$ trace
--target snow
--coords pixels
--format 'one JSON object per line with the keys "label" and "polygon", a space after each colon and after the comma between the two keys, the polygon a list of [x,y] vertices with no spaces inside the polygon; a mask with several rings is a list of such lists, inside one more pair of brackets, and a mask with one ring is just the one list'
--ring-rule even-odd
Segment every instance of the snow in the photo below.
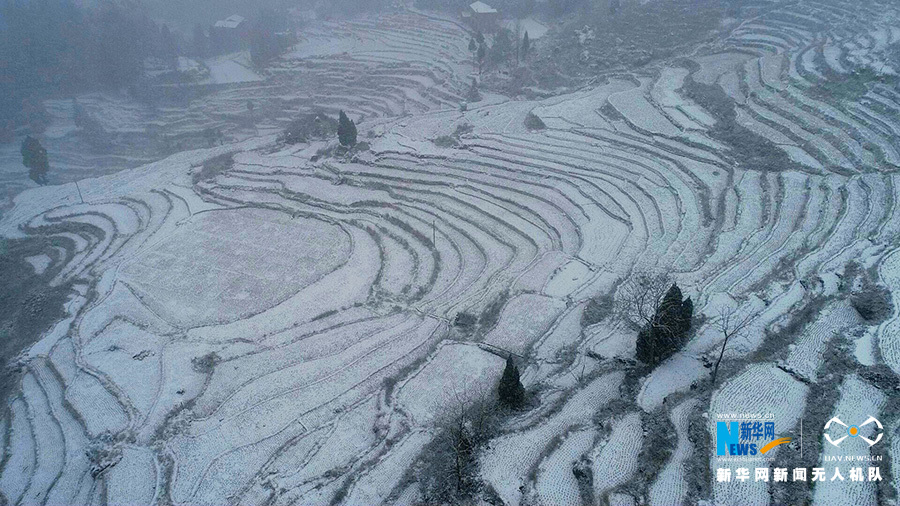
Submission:
{"label": "snow", "polygon": [[664,506],[672,504],[679,504],[684,502],[688,486],[685,467],[687,460],[693,457],[694,450],[688,435],[688,427],[689,417],[699,404],[696,399],[688,399],[671,410],[671,420],[677,435],[677,441],[675,449],[670,459],[666,464],[651,487],[649,499],[652,506]]}
{"label": "snow", "polygon": [[[716,414],[742,413],[751,405],[754,413],[774,414],[775,434],[785,433],[793,429],[799,421],[804,409],[806,395],[809,388],[804,384],[794,379],[787,373],[771,365],[757,364],[749,367],[737,376],[720,386],[713,394],[709,410],[709,432],[711,439],[715,440]],[[747,481],[713,482],[715,502],[723,504],[767,504],[769,499],[767,482]],[[714,469],[716,465],[714,451],[710,458],[710,467]],[[780,446],[772,451],[777,452],[783,451]]]}
{"label": "snow", "polygon": [[497,10],[485,3],[480,1],[477,1],[470,4],[469,6],[472,11],[476,13],[484,14],[489,13],[497,13]]}
{"label": "snow", "polygon": [[[140,299],[169,321],[182,326],[221,323],[255,314],[284,300],[319,280],[345,262],[351,247],[348,234],[337,227],[317,220],[298,218],[291,219],[270,211],[239,210],[203,213],[170,236],[125,265],[121,273],[122,280],[135,289]],[[242,230],[240,237],[231,237],[225,232],[230,229]]]}
{"label": "snow", "polygon": [[[853,437],[844,441],[837,447],[822,439],[822,458],[819,462],[819,466],[825,468],[828,481],[820,483],[814,490],[813,499],[817,504],[832,505],[855,504],[874,504],[878,502],[876,498],[875,482],[850,480],[850,468],[861,466],[867,480],[869,465],[878,466],[878,462],[853,463],[845,461],[837,462],[836,457],[850,455],[870,455],[869,445],[860,438]],[[874,440],[876,432],[881,432],[874,423],[860,426],[872,416],[877,416],[885,402],[884,394],[877,388],[853,375],[845,376],[840,388],[841,394],[832,416],[836,416],[849,426],[860,425],[859,435]],[[847,428],[834,424],[827,432],[833,439],[845,435]],[[835,475],[834,468],[839,469],[844,480],[829,481]]]}
{"label": "snow", "polygon": [[593,462],[592,468],[595,497],[601,498],[613,488],[630,480],[632,476],[639,468],[638,456],[642,447],[643,431],[640,415],[636,413],[629,413],[612,422],[612,431],[607,439],[598,443],[588,456]]}
{"label": "snow", "polygon": [[520,487],[530,466],[536,463],[542,449],[551,442],[554,436],[562,433],[568,428],[587,423],[594,411],[610,401],[616,396],[623,375],[619,373],[612,373],[596,379],[571,396],[559,412],[535,427],[522,432],[505,436],[491,443],[490,447],[481,457],[482,477],[493,486],[505,503],[512,506],[519,505],[522,498]]}
{"label": "snow", "polygon": [[463,344],[450,344],[441,348],[425,367],[400,387],[400,392],[397,401],[417,424],[426,426],[441,419],[442,411],[450,409],[458,403],[466,404],[478,400],[479,394],[489,399],[505,367],[505,361],[500,357],[474,346]]}
{"label": "snow", "polygon": [[[194,504],[367,504],[422,501],[410,467],[433,437],[451,396],[465,400],[494,390],[508,351],[519,355],[523,382],[536,396],[534,407],[503,417],[499,436],[479,449],[480,474],[506,504],[571,504],[583,499],[571,467],[576,460],[592,467],[595,503],[768,503],[766,485],[711,483],[712,497],[689,496],[686,464],[706,461],[686,433],[694,415],[750,410],[774,413],[779,433],[794,430],[814,383],[840,379],[841,398],[833,411],[842,417],[884,416],[884,394],[854,375],[839,379],[820,369],[831,338],[844,335],[861,366],[900,369],[898,310],[876,326],[861,321],[841,289],[847,261],[873,270],[899,301],[898,206],[896,92],[876,82],[860,102],[815,96],[811,86],[852,64],[877,69],[899,34],[894,6],[855,5],[853,18],[837,10],[782,3],[746,22],[733,20],[690,54],[700,70],[669,58],[579,84],[578,90],[533,90],[528,99],[482,90],[484,99],[459,110],[472,78],[471,34],[450,17],[403,7],[361,19],[308,20],[296,47],[259,70],[244,52],[177,64],[209,92],[184,107],[149,108],[124,96],[91,93],[77,100],[114,138],[188,135],[207,128],[225,128],[226,137],[247,141],[176,154],[148,165],[137,156],[103,161],[79,152],[72,99],[46,101],[51,123],[44,135],[64,184],[36,188],[25,182],[15,145],[0,148],[0,165],[18,194],[0,219],[0,234],[13,238],[43,234],[57,245],[25,259],[37,274],[60,271],[51,283],[74,287],[63,318],[17,359],[21,369],[0,424],[4,454],[0,488],[7,503],[155,503],[167,489],[175,502]],[[695,302],[698,318],[690,342],[671,358],[620,388],[634,357],[635,333],[612,316],[582,329],[584,306],[643,270],[671,272]],[[806,169],[776,172],[733,164],[728,149],[709,132],[716,119],[682,94],[687,78],[722,87],[738,103],[737,122],[773,142]],[[274,133],[310,106],[348,111],[372,149],[351,157],[312,157],[330,142],[279,146]],[[639,482],[643,411],[669,417],[675,430],[674,451],[643,497],[631,497],[630,482]],[[726,304],[755,315],[745,334],[728,345],[718,384],[708,388],[709,366],[723,338],[709,321]],[[815,503],[868,504],[878,500],[870,484],[831,488],[815,486]],[[510,295],[493,327],[468,332],[451,324],[460,311],[479,313],[504,293]],[[98,481],[89,475],[88,441],[121,452],[122,459]],[[199,184],[191,180],[206,159],[234,152],[235,167]],[[250,129],[230,125],[246,115],[247,100],[281,113]],[[795,333],[784,326],[817,297],[829,297],[825,309]],[[549,36],[548,26],[530,17],[520,23],[532,39]],[[433,140],[470,124],[456,147],[439,147]],[[532,111],[549,127],[529,132],[522,121]],[[587,26],[571,35],[586,45],[598,36]],[[615,399],[624,409],[602,410]]]}
{"label": "snow", "polygon": [[564,297],[573,293],[587,281],[591,276],[591,272],[588,266],[579,261],[570,261],[557,271],[544,288],[544,293],[549,296],[554,297]]}
{"label": "snow", "polygon": [[520,354],[524,352],[533,342],[543,335],[565,306],[560,300],[544,296],[531,294],[523,294],[511,298],[504,308],[497,326],[485,336],[484,342],[498,348]]}
{"label": "snow", "polygon": [[535,40],[544,37],[549,29],[545,24],[538,21],[533,18],[529,17],[528,18],[507,20],[503,21],[503,26],[515,33],[517,26],[519,27],[523,36],[527,32],[530,40]]}
{"label": "snow", "polygon": [[892,317],[878,328],[878,345],[884,361],[894,372],[900,374],[900,345],[897,338],[900,333],[900,299],[900,250],[896,250],[887,256],[879,268],[879,275],[891,293],[894,304],[894,309]]}
{"label": "snow", "polygon": [[156,474],[157,469],[153,454],[149,450],[130,446],[122,449],[122,459],[108,472],[107,493],[110,503],[117,504],[152,504],[156,496],[156,487],[158,478]]}
{"label": "snow", "polygon": [[575,475],[572,470],[574,465],[587,451],[591,449],[596,436],[594,431],[589,429],[575,431],[567,435],[565,439],[555,451],[547,458],[541,462],[535,486],[538,497],[542,504],[577,504],[581,499],[578,485]]}
{"label": "snow", "polygon": [[205,60],[204,63],[209,70],[209,77],[199,84],[224,84],[241,83],[262,81],[264,79],[251,69],[251,64],[247,53],[240,53],[233,55],[228,55]]}

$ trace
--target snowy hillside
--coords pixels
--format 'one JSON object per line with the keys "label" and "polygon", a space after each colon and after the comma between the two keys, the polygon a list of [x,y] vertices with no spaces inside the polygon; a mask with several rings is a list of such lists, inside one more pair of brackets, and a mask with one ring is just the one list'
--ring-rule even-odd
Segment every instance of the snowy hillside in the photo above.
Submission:
{"label": "snowy hillside", "polygon": [[[22,356],[16,390],[1,413],[0,494],[11,504],[413,504],[424,500],[413,478],[454,401],[496,388],[507,352],[515,353],[536,405],[503,420],[497,436],[478,450],[478,479],[502,504],[776,504],[775,483],[716,484],[712,414],[749,408],[775,413],[786,431],[795,431],[802,418],[811,454],[820,450],[821,425],[836,413],[877,417],[885,425],[887,462],[899,460],[897,387],[900,370],[900,308],[880,323],[863,319],[849,301],[851,285],[867,273],[900,300],[900,93],[893,81],[873,79],[859,96],[839,95],[839,86],[865,70],[892,76],[886,48],[900,42],[899,6],[867,1],[803,0],[773,3],[692,54],[607,79],[569,94],[531,101],[493,95],[460,108],[474,70],[466,32],[451,19],[412,10],[371,21],[329,22],[314,29],[259,82],[256,76],[165,116],[181,130],[208,126],[253,99],[280,113],[264,131],[214,148],[184,151],[148,165],[70,183],[24,190],[0,222],[0,235],[57,237],[58,255],[34,258],[36,269],[61,267],[55,284],[74,283],[67,317]],[[696,323],[686,347],[651,372],[635,363],[635,332],[611,318],[582,327],[585,306],[639,272],[668,272],[694,301]],[[311,104],[349,112],[370,149],[354,157],[314,157],[324,143],[285,145],[269,135]],[[689,90],[715,86],[734,104],[734,123],[771,141],[777,168],[739,157],[718,128],[726,120]],[[886,504],[896,500],[900,474],[882,465],[885,483],[857,482],[836,496],[821,488],[808,492],[817,503]],[[729,343],[715,387],[708,379],[723,338],[712,323],[722,306],[753,315],[744,337]],[[492,325],[467,333],[455,324],[458,313],[477,314],[496,308]],[[233,153],[233,166],[209,177],[198,177],[205,160]],[[433,140],[460,131],[457,147],[438,146]],[[525,128],[528,112],[544,120],[546,130]],[[226,79],[226,64],[210,79]]]}

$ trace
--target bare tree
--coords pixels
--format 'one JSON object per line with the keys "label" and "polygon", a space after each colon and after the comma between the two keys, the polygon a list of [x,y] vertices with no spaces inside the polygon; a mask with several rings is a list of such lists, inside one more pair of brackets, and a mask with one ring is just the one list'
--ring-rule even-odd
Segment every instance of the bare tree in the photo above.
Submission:
{"label": "bare tree", "polygon": [[658,314],[667,290],[672,286],[673,282],[670,276],[664,273],[653,274],[640,272],[629,278],[616,290],[615,312],[618,317],[633,327],[638,329],[662,324],[654,316]]}
{"label": "bare tree", "polygon": [[632,327],[638,330],[635,346],[635,358],[653,368],[682,348],[689,334],[693,312],[693,304],[690,297],[684,298],[680,288],[667,274],[661,273],[655,274],[638,272],[620,286],[616,291],[615,309],[617,316]]}
{"label": "bare tree", "polygon": [[728,342],[732,337],[745,335],[747,328],[755,316],[753,313],[741,313],[736,305],[727,305],[719,308],[718,315],[712,324],[722,333],[724,337],[719,355],[715,363],[711,379],[712,386],[715,385],[719,367],[724,355]]}
{"label": "bare tree", "polygon": [[473,454],[475,446],[473,439],[474,435],[469,418],[469,404],[466,399],[461,398],[459,392],[454,392],[454,398],[447,410],[446,415],[442,423],[442,433],[451,462],[451,470],[457,496],[465,490],[468,475],[473,462]]}
{"label": "bare tree", "polygon": [[454,503],[471,493],[474,478],[477,471],[477,448],[491,437],[495,428],[498,412],[496,400],[489,389],[482,386],[472,388],[465,384],[445,393],[435,408],[440,410],[440,415],[435,421],[437,435],[427,451],[423,453],[422,483],[425,495],[432,500],[440,500]]}

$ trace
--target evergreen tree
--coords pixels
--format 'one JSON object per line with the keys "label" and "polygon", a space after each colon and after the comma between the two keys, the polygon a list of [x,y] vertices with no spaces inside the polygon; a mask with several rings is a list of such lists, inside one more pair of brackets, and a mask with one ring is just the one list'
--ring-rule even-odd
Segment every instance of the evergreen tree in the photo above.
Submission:
{"label": "evergreen tree", "polygon": [[693,310],[693,304],[690,298],[682,300],[682,293],[677,284],[673,284],[664,296],[656,312],[649,323],[640,330],[636,343],[636,357],[643,362],[652,366],[656,366],[676,352],[682,347],[690,329]]}
{"label": "evergreen tree", "polygon": [[511,356],[509,356],[506,361],[506,365],[498,386],[498,395],[501,404],[509,408],[517,408],[523,406],[525,399],[525,391],[520,379],[520,373]]}
{"label": "evergreen tree", "polygon": [[210,42],[202,26],[198,23],[194,25],[193,34],[193,38],[194,54],[200,57],[204,57],[209,54]]}
{"label": "evergreen tree", "polygon": [[467,94],[466,99],[470,102],[479,102],[482,98],[478,88],[477,80],[473,76],[471,85]]}
{"label": "evergreen tree", "polygon": [[474,38],[470,38],[468,49],[471,53],[477,50],[477,45]]}
{"label": "evergreen tree", "polygon": [[523,60],[526,59],[531,45],[528,32],[527,33],[527,29],[524,33],[523,39],[521,45],[521,55]]}
{"label": "evergreen tree", "polygon": [[42,146],[38,140],[28,135],[23,142],[21,148],[21,152],[23,159],[23,165],[29,169],[29,177],[39,185],[43,185],[47,183],[47,173],[49,170],[49,163],[46,149]]}
{"label": "evergreen tree", "polygon": [[494,37],[493,45],[491,46],[490,57],[491,60],[496,66],[510,59],[513,54],[515,48],[513,40],[510,30],[506,29],[500,29]]}
{"label": "evergreen tree", "polygon": [[478,46],[478,48],[476,56],[478,64],[478,68],[479,74],[482,74],[483,64],[486,54],[486,48],[483,43]]}
{"label": "evergreen tree", "polygon": [[693,304],[691,298],[687,297],[681,305],[681,309],[679,317],[679,330],[683,335],[688,333],[690,331],[693,313]]}
{"label": "evergreen tree", "polygon": [[347,116],[343,111],[340,111],[339,118],[338,131],[337,131],[340,144],[343,146],[350,147],[355,145],[357,141],[357,129],[355,123],[350,119]]}

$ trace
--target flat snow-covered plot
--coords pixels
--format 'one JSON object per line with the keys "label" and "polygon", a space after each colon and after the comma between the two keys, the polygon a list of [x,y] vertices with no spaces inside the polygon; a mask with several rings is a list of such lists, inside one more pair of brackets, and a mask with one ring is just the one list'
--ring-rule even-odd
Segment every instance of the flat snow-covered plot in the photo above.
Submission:
{"label": "flat snow-covered plot", "polygon": [[581,500],[578,483],[573,472],[573,466],[592,446],[596,437],[596,431],[592,429],[581,429],[568,434],[560,446],[547,458],[540,463],[535,489],[541,504],[556,505],[579,504]]}
{"label": "flat snow-covered plot", "polygon": [[282,471],[273,481],[283,488],[291,490],[302,489],[304,484],[329,480],[328,471],[350,465],[375,446],[378,440],[375,424],[378,420],[377,401],[374,396],[342,414],[331,426],[326,427],[327,433],[319,440],[314,441],[312,446],[298,456],[293,466],[288,466],[280,460],[271,468],[275,471]]}
{"label": "flat snow-covered plot", "polygon": [[791,346],[791,351],[784,363],[785,367],[799,375],[812,381],[817,381],[817,372],[823,361],[823,355],[828,343],[836,336],[844,334],[852,327],[863,323],[856,310],[845,300],[840,300],[820,312],[816,320],[805,328],[799,339]]}
{"label": "flat snow-covered plot", "polygon": [[43,274],[46,269],[51,263],[51,259],[48,255],[44,254],[34,255],[35,256],[26,257],[25,259],[33,268],[37,275]]}
{"label": "flat snow-covered plot", "polygon": [[[858,462],[836,461],[837,456],[859,455],[870,456],[870,446],[859,437],[849,437],[837,446],[832,445],[822,438],[822,459],[818,464],[825,469],[827,481],[818,482],[814,490],[813,502],[818,505],[835,506],[857,504],[875,504],[879,502],[876,498],[876,483],[868,481],[868,466],[880,467],[884,473],[884,462]],[[878,417],[885,400],[884,394],[877,388],[853,375],[845,377],[841,385],[841,396],[832,415],[838,418],[848,426],[863,424],[870,417]],[[859,427],[859,435],[874,441],[877,432],[884,432],[873,423]],[[834,440],[847,435],[849,428],[833,423],[826,433]],[[853,481],[850,476],[851,468],[861,467],[863,481]],[[884,439],[891,439],[891,434],[885,434],[879,444],[885,444]],[[835,469],[839,469],[842,479],[836,477]]]}
{"label": "flat snow-covered plot", "polygon": [[676,447],[670,459],[657,477],[650,490],[650,504],[654,506],[665,506],[683,503],[687,492],[688,484],[685,478],[685,465],[688,458],[701,458],[693,456],[693,447],[688,434],[688,428],[689,416],[693,410],[697,409],[699,402],[695,398],[683,402],[671,411],[671,420],[678,438]]}
{"label": "flat snow-covered plot", "polygon": [[611,94],[627,90],[635,87],[634,83],[624,80],[614,79],[603,85],[590,90],[559,97],[551,98],[543,101],[532,111],[544,120],[548,126],[568,129],[574,126],[580,126],[597,128],[612,129],[611,124],[604,119],[598,112],[604,105]]}
{"label": "flat snow-covered plot", "polygon": [[651,105],[644,95],[647,84],[643,83],[641,87],[611,95],[608,99],[610,104],[631,123],[640,129],[655,134],[659,134],[667,136],[677,136],[681,131]]}
{"label": "flat snow-covered plot", "polygon": [[12,421],[9,427],[8,439],[9,453],[4,455],[4,464],[0,478],[0,489],[5,499],[15,504],[27,489],[35,471],[36,461],[36,442],[28,416],[27,404],[20,398],[16,398],[11,402],[9,411]]}
{"label": "flat snow-covered plot", "polygon": [[[756,364],[746,368],[741,374],[729,380],[714,393],[709,410],[709,433],[712,442],[716,439],[716,414],[744,413],[751,405],[753,413],[774,414],[775,428],[776,435],[783,434],[793,429],[798,422],[804,409],[808,387],[785,372],[769,364]],[[713,475],[713,484],[715,503],[725,505],[768,504],[769,498],[768,483],[754,480],[725,482],[717,482]],[[710,458],[710,468],[723,467],[718,465],[714,452]],[[777,447],[772,452],[782,451]]]}
{"label": "flat snow-covered plot", "polygon": [[640,414],[633,411],[613,422],[612,427],[612,432],[606,440],[600,442],[588,456],[592,461],[593,481],[596,500],[602,504],[602,497],[611,489],[628,481],[637,470],[639,466],[638,456],[642,445],[643,431]]}
{"label": "flat snow-covered plot", "polygon": [[241,53],[234,55],[228,55],[208,60],[205,63],[209,69],[209,77],[206,82],[213,84],[225,84],[259,81],[263,79],[251,69],[252,64],[248,53]]}
{"label": "flat snow-covered plot", "polygon": [[476,346],[465,344],[450,344],[443,347],[428,361],[427,365],[402,386],[397,400],[411,416],[418,425],[425,425],[440,418],[442,410],[450,407],[457,402],[465,403],[476,400],[479,395],[484,394],[489,400],[504,369],[503,359]]}
{"label": "flat snow-covered plot", "polygon": [[116,320],[81,350],[85,361],[98,371],[102,371],[122,389],[136,409],[142,414],[147,414],[155,401],[160,387],[162,367],[160,363],[162,339],[124,320]]}
{"label": "flat snow-covered plot", "polygon": [[586,339],[589,344],[590,350],[604,357],[612,357],[633,358],[635,351],[635,333],[627,328],[618,321],[612,318],[608,318],[602,322],[585,329]]}
{"label": "flat snow-covered plot", "polygon": [[665,67],[661,72],[659,77],[650,90],[651,97],[681,128],[702,130],[706,126],[712,125],[715,121],[699,107],[689,100],[681,97],[677,92],[683,85],[685,79],[689,74],[689,70],[679,67]]}
{"label": "flat snow-covered plot", "polygon": [[693,383],[707,375],[709,371],[699,360],[686,353],[677,353],[654,370],[646,379],[638,395],[638,404],[644,409],[649,411],[659,406],[668,395],[675,392],[688,389]]}
{"label": "flat snow-covered plot", "polygon": [[400,483],[405,471],[431,439],[431,434],[426,431],[417,431],[395,445],[391,449],[378,463],[379,465],[361,477],[355,484],[344,504],[381,504],[393,488]]}
{"label": "flat snow-covered plot", "polygon": [[536,464],[542,452],[555,436],[562,434],[568,429],[587,424],[595,412],[616,397],[624,374],[620,372],[614,372],[598,378],[577,392],[567,401],[560,411],[538,425],[522,432],[516,432],[495,440],[481,457],[481,470],[484,480],[493,486],[506,505],[518,506],[522,498],[522,486],[530,467]]}
{"label": "flat snow-covered plot", "polygon": [[590,269],[583,262],[574,260],[567,263],[555,273],[544,288],[544,293],[552,297],[565,297],[571,294],[580,288],[592,275]]}
{"label": "flat snow-covered plot", "polygon": [[485,337],[483,342],[521,355],[532,343],[546,332],[551,324],[565,307],[565,303],[559,299],[533,294],[522,294],[511,298],[503,309],[499,323]]}
{"label": "flat snow-covered plot", "polygon": [[752,57],[750,55],[742,53],[719,53],[716,54],[694,58],[695,61],[700,64],[701,70],[695,73],[693,77],[698,82],[706,84],[714,84],[721,75],[732,71]]}
{"label": "flat snow-covered plot", "polygon": [[138,291],[143,300],[172,322],[187,326],[226,322],[257,313],[277,304],[335,269],[344,262],[350,253],[351,245],[348,235],[339,228],[314,219],[292,218],[285,214],[268,211],[242,209],[204,213],[163,242],[142,255],[123,270],[123,278]]}
{"label": "flat snow-covered plot", "polygon": [[879,268],[880,277],[891,292],[894,303],[894,311],[891,319],[881,325],[878,331],[878,344],[885,363],[896,373],[900,374],[900,325],[900,250],[894,250],[883,262]]}
{"label": "flat snow-covered plot", "polygon": [[122,459],[110,469],[106,482],[108,499],[110,504],[152,504],[156,494],[157,476],[157,469],[153,453],[148,449],[133,447],[127,447],[122,450]]}

